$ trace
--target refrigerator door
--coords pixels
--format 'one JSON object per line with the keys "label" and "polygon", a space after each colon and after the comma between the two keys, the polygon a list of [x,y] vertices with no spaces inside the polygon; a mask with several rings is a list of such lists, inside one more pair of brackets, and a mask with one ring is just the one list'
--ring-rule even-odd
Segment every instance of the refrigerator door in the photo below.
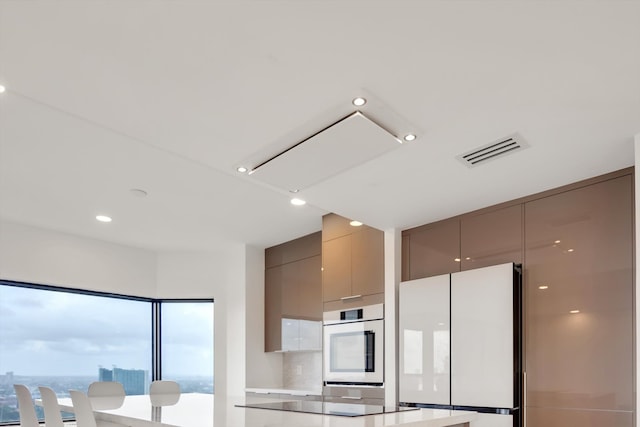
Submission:
{"label": "refrigerator door", "polygon": [[500,408],[514,408],[514,300],[513,295],[514,279],[514,267],[512,263],[504,264],[451,274],[451,323],[452,338],[451,343],[452,405]]}
{"label": "refrigerator door", "polygon": [[450,274],[400,283],[399,291],[399,402],[405,402],[441,405],[450,405],[450,291]]}

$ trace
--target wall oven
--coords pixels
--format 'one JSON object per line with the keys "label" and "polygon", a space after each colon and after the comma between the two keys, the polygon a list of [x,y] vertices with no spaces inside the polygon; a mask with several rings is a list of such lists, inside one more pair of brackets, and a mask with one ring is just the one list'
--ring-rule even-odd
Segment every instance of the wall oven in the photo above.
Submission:
{"label": "wall oven", "polygon": [[324,385],[329,386],[384,386],[384,324],[383,320],[384,310],[383,304],[377,304],[358,308],[325,312],[323,316],[324,354]]}

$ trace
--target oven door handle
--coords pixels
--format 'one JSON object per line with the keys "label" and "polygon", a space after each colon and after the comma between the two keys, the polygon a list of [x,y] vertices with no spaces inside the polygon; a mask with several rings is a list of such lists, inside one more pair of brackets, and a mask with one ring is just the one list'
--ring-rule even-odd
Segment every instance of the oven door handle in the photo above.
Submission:
{"label": "oven door handle", "polygon": [[343,399],[356,400],[362,400],[362,397],[350,396],[341,396],[339,397]]}

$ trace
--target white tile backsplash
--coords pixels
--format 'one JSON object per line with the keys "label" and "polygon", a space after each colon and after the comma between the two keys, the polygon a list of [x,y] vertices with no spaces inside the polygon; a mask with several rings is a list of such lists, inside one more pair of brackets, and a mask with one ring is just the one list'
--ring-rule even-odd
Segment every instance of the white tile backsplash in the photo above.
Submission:
{"label": "white tile backsplash", "polygon": [[319,389],[322,385],[322,351],[309,351],[307,352],[288,352],[284,353],[283,362],[283,384],[286,389]]}

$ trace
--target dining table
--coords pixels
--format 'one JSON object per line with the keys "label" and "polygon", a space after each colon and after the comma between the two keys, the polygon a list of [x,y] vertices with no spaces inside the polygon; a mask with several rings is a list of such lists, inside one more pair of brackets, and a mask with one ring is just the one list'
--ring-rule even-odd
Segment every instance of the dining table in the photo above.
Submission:
{"label": "dining table", "polygon": [[[167,406],[153,406],[148,395],[136,395],[126,396],[121,407],[114,409],[94,409],[95,418],[132,427],[308,427],[389,427],[394,426],[417,427],[472,427],[476,413],[471,411],[456,411],[441,409],[424,409],[355,417],[317,414],[273,410],[245,407],[245,397],[229,398],[219,395],[195,393],[182,393],[177,403]],[[64,412],[73,412],[73,406],[70,398],[59,398],[59,405]]]}

